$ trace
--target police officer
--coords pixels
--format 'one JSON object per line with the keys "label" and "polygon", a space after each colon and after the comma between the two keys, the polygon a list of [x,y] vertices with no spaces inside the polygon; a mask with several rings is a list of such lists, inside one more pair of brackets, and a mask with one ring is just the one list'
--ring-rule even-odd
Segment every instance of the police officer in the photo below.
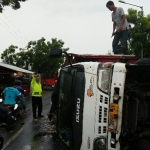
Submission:
{"label": "police officer", "polygon": [[35,73],[33,76],[31,83],[32,97],[32,105],[33,119],[37,119],[37,117],[36,112],[38,106],[38,118],[45,117],[41,114],[42,112],[42,87],[39,81],[40,80],[39,75]]}

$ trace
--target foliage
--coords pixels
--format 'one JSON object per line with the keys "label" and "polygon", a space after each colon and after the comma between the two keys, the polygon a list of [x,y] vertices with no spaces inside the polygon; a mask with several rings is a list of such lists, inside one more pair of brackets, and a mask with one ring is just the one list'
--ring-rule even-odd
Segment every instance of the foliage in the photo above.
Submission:
{"label": "foliage", "polygon": [[5,63],[18,66],[19,67],[29,70],[36,71],[34,72],[39,72],[43,74],[52,74],[58,70],[63,62],[64,62],[64,58],[63,57],[57,58],[49,58],[49,52],[51,48],[61,48],[66,51],[68,50],[68,48],[64,49],[63,48],[64,43],[62,40],[58,40],[55,38],[52,39],[50,43],[50,41],[46,42],[45,38],[42,38],[36,41],[30,41],[27,46],[26,49],[19,49],[19,52],[15,52],[18,50],[18,47],[12,45],[1,54],[1,58],[3,61]]}
{"label": "foliage", "polygon": [[112,50],[107,50],[109,51],[105,54],[108,55],[112,55]]}
{"label": "foliage", "polygon": [[4,7],[7,6],[11,6],[13,10],[14,9],[15,10],[20,8],[21,6],[20,7],[20,2],[24,2],[27,0],[1,0],[0,5],[0,12],[2,13]]}
{"label": "foliage", "polygon": [[10,47],[4,51],[3,52],[1,55],[1,58],[4,59],[3,62],[6,63],[10,64],[15,65],[16,54],[15,56],[16,49],[18,49],[18,47],[16,46],[10,45],[12,46],[8,46]]}
{"label": "foliage", "polygon": [[[132,9],[128,9],[127,19],[130,24],[129,35],[130,52],[131,53],[136,55],[137,56],[141,57],[143,55],[144,58],[145,57],[149,57],[150,55],[150,15],[144,16],[144,12],[143,11],[139,11]],[[142,48],[143,50],[143,54],[142,53]]]}

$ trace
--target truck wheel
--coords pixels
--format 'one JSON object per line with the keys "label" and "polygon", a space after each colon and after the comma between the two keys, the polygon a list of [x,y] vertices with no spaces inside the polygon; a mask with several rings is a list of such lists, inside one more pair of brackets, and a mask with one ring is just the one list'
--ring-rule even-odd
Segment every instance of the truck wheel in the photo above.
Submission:
{"label": "truck wheel", "polygon": [[149,65],[150,63],[150,58],[143,58],[141,59],[140,59],[135,62],[135,64],[142,65],[146,64]]}
{"label": "truck wheel", "polygon": [[140,139],[142,140],[139,140],[135,142],[131,143],[134,145],[131,146],[131,150],[133,149],[134,150],[150,150],[150,141],[145,139]]}
{"label": "truck wheel", "polygon": [[0,149],[4,148],[3,147],[4,139],[1,135],[0,137]]}

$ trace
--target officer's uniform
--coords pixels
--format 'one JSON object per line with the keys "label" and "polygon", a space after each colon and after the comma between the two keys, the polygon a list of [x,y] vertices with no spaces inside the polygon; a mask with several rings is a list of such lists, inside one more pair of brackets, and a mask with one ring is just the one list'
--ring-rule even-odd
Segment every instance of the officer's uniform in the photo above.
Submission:
{"label": "officer's uniform", "polygon": [[44,117],[41,115],[42,111],[42,87],[40,83],[36,81],[36,77],[38,76],[33,76],[31,83],[32,95],[32,104],[33,118],[36,119],[37,118],[36,113],[36,109],[38,106],[38,117]]}

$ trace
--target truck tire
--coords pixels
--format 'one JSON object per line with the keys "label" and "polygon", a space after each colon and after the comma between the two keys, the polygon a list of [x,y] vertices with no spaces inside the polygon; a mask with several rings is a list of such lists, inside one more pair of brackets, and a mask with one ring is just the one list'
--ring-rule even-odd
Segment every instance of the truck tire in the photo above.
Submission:
{"label": "truck tire", "polygon": [[145,64],[150,65],[150,58],[143,58],[138,60],[134,63],[140,65],[145,65],[143,64],[147,65]]}
{"label": "truck tire", "polygon": [[3,148],[4,139],[0,134],[0,150]]}
{"label": "truck tire", "polygon": [[[139,140],[134,143],[131,147],[130,149],[133,150],[150,150],[150,140],[144,139],[140,140]],[[132,148],[132,146],[133,146],[133,147]]]}

